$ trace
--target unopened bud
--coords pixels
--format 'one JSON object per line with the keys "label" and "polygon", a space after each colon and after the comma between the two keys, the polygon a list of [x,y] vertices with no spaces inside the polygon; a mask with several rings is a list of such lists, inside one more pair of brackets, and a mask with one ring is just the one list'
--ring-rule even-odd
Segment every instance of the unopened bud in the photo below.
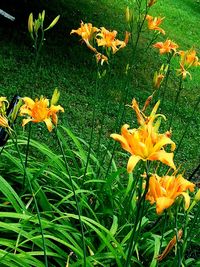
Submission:
{"label": "unopened bud", "polygon": [[194,199],[196,202],[200,201],[200,189],[199,189],[196,194],[194,198]]}
{"label": "unopened bud", "polygon": [[44,31],[46,31],[55,26],[55,25],[58,21],[60,17],[60,15],[58,15],[52,22]]}
{"label": "unopened bud", "polygon": [[32,35],[33,31],[33,13],[30,13],[28,20],[28,29],[29,33],[31,33]]}

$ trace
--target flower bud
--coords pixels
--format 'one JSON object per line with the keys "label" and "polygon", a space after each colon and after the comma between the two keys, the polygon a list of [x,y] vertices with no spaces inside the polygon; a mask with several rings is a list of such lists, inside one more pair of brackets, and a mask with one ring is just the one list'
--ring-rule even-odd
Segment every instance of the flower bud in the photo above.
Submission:
{"label": "flower bud", "polygon": [[33,32],[33,13],[30,13],[28,20],[28,30],[31,35]]}
{"label": "flower bud", "polygon": [[58,15],[52,22],[44,31],[46,31],[55,26],[55,25],[58,21],[60,17],[60,15]]}
{"label": "flower bud", "polygon": [[194,198],[194,199],[196,202],[200,201],[200,189],[199,189],[196,194]]}

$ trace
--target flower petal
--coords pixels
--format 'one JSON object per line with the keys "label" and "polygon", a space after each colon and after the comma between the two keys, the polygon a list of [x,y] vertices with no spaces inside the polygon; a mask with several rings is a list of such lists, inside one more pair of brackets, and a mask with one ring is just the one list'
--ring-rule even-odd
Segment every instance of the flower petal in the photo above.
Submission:
{"label": "flower petal", "polygon": [[180,193],[180,196],[181,194],[184,198],[185,206],[185,210],[187,210],[189,208],[190,204],[190,197],[188,193],[184,192]]}
{"label": "flower petal", "polygon": [[28,119],[23,119],[22,126],[23,127],[29,122],[34,120],[31,118],[26,118]]}
{"label": "flower petal", "polygon": [[48,118],[44,120],[45,123],[49,132],[53,131],[52,130],[52,123],[50,118]]}
{"label": "flower petal", "polygon": [[142,157],[133,155],[129,158],[127,166],[127,172],[130,173],[132,172],[139,160],[141,160],[141,158]]}
{"label": "flower petal", "polygon": [[176,168],[174,164],[173,159],[174,154],[172,153],[168,153],[164,150],[160,150],[160,151],[153,153],[152,153],[148,159],[151,160],[158,160],[174,169],[175,170]]}
{"label": "flower petal", "polygon": [[172,199],[165,197],[159,197],[158,199],[157,197],[156,204],[156,210],[157,214],[161,214],[164,210],[168,208],[174,203],[174,199]]}
{"label": "flower petal", "polygon": [[116,134],[111,134],[110,137],[114,139],[116,141],[120,142],[123,149],[131,153],[131,150],[128,142],[122,135]]}

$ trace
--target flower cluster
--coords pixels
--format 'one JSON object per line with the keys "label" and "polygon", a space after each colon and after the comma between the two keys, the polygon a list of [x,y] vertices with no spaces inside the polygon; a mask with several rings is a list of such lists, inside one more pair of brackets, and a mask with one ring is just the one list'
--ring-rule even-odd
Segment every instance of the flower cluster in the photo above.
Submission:
{"label": "flower cluster", "polygon": [[147,14],[146,19],[148,23],[148,27],[150,31],[151,30],[157,31],[164,35],[165,35],[165,31],[161,28],[158,26],[161,24],[164,19],[164,16],[163,18],[157,17],[153,17],[149,15],[148,16]]}
{"label": "flower cluster", "polygon": [[[129,129],[129,125],[126,124],[122,126],[121,134],[111,134],[111,137],[115,140],[121,143],[122,148],[131,154],[127,166],[127,172],[132,172],[136,165],[140,160],[147,161],[159,161],[168,166],[176,172],[176,167],[173,160],[174,153],[173,152],[176,147],[175,143],[171,139],[171,132],[159,133],[159,129],[161,118],[167,119],[161,114],[156,114],[159,106],[159,100],[154,106],[149,116],[145,116],[144,112],[150,102],[152,97],[147,99],[142,110],[140,110],[138,103],[134,98],[132,102],[132,107],[136,114],[139,125],[139,127],[134,129]],[[185,209],[188,209],[190,202],[190,198],[186,190],[194,191],[194,184],[184,179],[182,175],[172,176],[167,175],[163,177],[159,177],[156,173],[152,175],[144,177],[146,178],[145,183],[149,186],[147,191],[146,198],[152,204],[156,203],[156,208],[157,214],[161,214],[166,209],[173,205],[177,197],[183,196],[185,201]],[[167,145],[171,145],[171,152],[167,152],[165,149]]]}
{"label": "flower cluster", "polygon": [[188,74],[189,75],[191,79],[191,75],[189,71],[187,70],[189,69],[194,66],[196,66],[194,67],[200,66],[200,63],[197,56],[196,55],[196,51],[193,49],[186,51],[179,51],[180,59],[180,69],[177,70],[178,75],[181,75],[184,80]]}
{"label": "flower cluster", "polygon": [[[71,33],[72,34],[74,33],[79,35],[86,44],[88,48],[94,52],[97,60],[97,62],[101,62],[102,65],[104,61],[108,63],[108,58],[110,55],[110,53],[114,54],[120,49],[125,47],[128,41],[128,37],[129,35],[130,34],[126,33],[125,40],[123,41],[116,39],[117,33],[117,31],[113,30],[114,31],[109,31],[104,27],[99,28],[93,27],[91,23],[83,23],[81,20],[81,25],[79,26],[81,27],[76,30],[72,30]],[[106,56],[104,53],[100,53],[97,49],[96,47],[101,47],[105,50]]]}
{"label": "flower cluster", "polygon": [[53,129],[53,125],[57,127],[58,119],[57,114],[59,111],[64,112],[64,108],[59,105],[56,105],[59,99],[60,93],[56,88],[50,101],[46,98],[42,96],[38,99],[36,97],[35,101],[28,97],[21,98],[17,96],[14,97],[10,103],[8,101],[6,97],[0,97],[0,146],[5,144],[8,138],[8,134],[12,132],[12,127],[18,115],[25,117],[23,120],[22,125],[23,126],[30,122],[37,123],[44,122],[46,125],[50,133]]}
{"label": "flower cluster", "polygon": [[132,172],[137,163],[141,160],[145,161],[150,160],[148,161],[153,161],[158,160],[176,170],[173,160],[173,153],[166,152],[164,148],[167,145],[171,145],[171,151],[174,151],[175,147],[175,143],[170,139],[170,133],[168,132],[161,134],[158,132],[159,128],[159,120],[154,122],[156,118],[161,117],[166,118],[161,114],[156,114],[160,102],[158,101],[154,107],[151,113],[148,117],[144,115],[142,111],[140,111],[137,101],[133,98],[132,106],[136,113],[138,121],[141,126],[137,129],[130,129],[128,124],[123,125],[121,131],[121,135],[117,134],[111,134],[111,137],[115,140],[120,142],[123,149],[129,152],[131,155],[128,162],[127,169],[128,172]]}
{"label": "flower cluster", "polygon": [[[153,43],[153,47],[158,49],[161,55],[166,54],[170,54],[171,56],[172,57],[176,55],[180,56],[179,69],[177,69],[177,75],[180,75],[184,80],[187,76],[188,75],[191,79],[191,75],[188,69],[193,66],[200,66],[200,63],[196,54],[196,50],[192,49],[185,51],[181,51],[183,50],[177,51],[178,47],[180,46],[168,38],[163,42],[158,42],[154,44]],[[159,27],[162,22],[164,18],[157,17],[153,17],[149,15],[146,15],[145,19],[147,20],[148,25],[148,29],[162,34],[165,35],[165,30]],[[150,7],[151,5],[155,3],[155,1],[153,0],[151,1],[150,1],[148,6]],[[160,76],[159,78],[165,78],[161,76]]]}
{"label": "flower cluster", "polygon": [[57,114],[59,111],[64,112],[64,108],[59,105],[55,106],[59,98],[59,93],[57,89],[55,89],[50,103],[48,99],[42,96],[38,100],[36,97],[35,101],[28,97],[21,98],[25,104],[21,106],[20,110],[20,114],[21,116],[25,116],[28,118],[23,119],[22,126],[24,126],[29,122],[39,123],[40,122],[45,122],[46,126],[50,133],[52,131],[53,125],[57,126],[58,119]]}
{"label": "flower cluster", "polygon": [[170,53],[172,52],[176,52],[176,50],[179,46],[174,42],[168,39],[164,42],[158,42],[152,46],[159,49],[160,54]]}
{"label": "flower cluster", "polygon": [[150,177],[149,182],[149,189],[146,198],[152,204],[156,203],[156,210],[157,214],[161,214],[164,210],[170,207],[175,201],[177,197],[181,196],[184,198],[185,202],[185,207],[186,211],[189,207],[190,203],[190,198],[187,192],[186,191],[188,190],[192,192],[194,191],[194,189],[195,185],[192,183],[183,178],[183,176],[179,174],[178,176],[173,175],[171,176],[167,176],[159,177],[159,176],[155,174]]}
{"label": "flower cluster", "polygon": [[38,18],[34,20],[33,17],[33,13],[30,13],[28,20],[28,30],[30,34],[32,39],[34,40],[36,39],[38,34],[38,30],[41,29],[42,31],[46,31],[50,29],[55,26],[55,25],[58,21],[60,17],[60,15],[57,16],[50,24],[47,28],[43,29],[44,25],[45,14],[45,10],[43,10],[42,13],[39,13]]}

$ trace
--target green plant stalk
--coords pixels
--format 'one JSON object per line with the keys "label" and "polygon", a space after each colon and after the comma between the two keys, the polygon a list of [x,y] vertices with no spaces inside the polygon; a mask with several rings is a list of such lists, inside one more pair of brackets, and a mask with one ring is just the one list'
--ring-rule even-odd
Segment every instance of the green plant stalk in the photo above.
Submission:
{"label": "green plant stalk", "polygon": [[180,78],[178,90],[176,95],[174,104],[171,115],[169,126],[169,128],[171,128],[173,119],[174,117],[175,112],[176,108],[179,98],[181,92],[183,88],[182,86],[183,82],[182,78]]}
{"label": "green plant stalk", "polygon": [[189,221],[189,214],[186,210],[185,214],[185,218],[184,222],[185,221],[183,226],[184,234],[182,240],[183,240],[181,252],[181,259],[183,263],[185,253],[186,251],[188,239],[188,233],[187,229]]}
{"label": "green plant stalk", "polygon": [[178,217],[179,205],[177,204],[175,216],[175,233],[176,237],[177,251],[177,265],[175,266],[180,267],[182,266],[182,261],[180,247],[180,242],[178,236]]}
{"label": "green plant stalk", "polygon": [[38,220],[40,227],[40,228],[42,239],[43,246],[44,256],[45,267],[48,267],[48,262],[46,250],[46,246],[45,241],[44,234],[41,221],[40,213],[39,209],[35,195],[31,182],[31,181],[27,172],[23,159],[22,159],[18,144],[17,140],[17,136],[15,133],[15,139],[12,134],[10,134],[11,140],[12,138],[13,143],[15,146],[17,152],[24,171],[24,173],[26,177],[27,178],[31,193],[32,193],[33,198],[36,209]]}
{"label": "green plant stalk", "polygon": [[194,226],[196,222],[196,221],[199,217],[200,211],[200,203],[198,203],[198,208],[192,222],[189,229],[187,233],[187,237],[191,237],[192,231],[194,231]]}
{"label": "green plant stalk", "polygon": [[[127,204],[128,204],[126,208],[125,207],[124,212],[128,210],[129,211],[131,211],[131,203],[134,195],[137,188],[138,183],[140,178],[142,177],[138,176],[137,179],[134,180],[132,187],[131,193],[128,199]],[[129,213],[128,220],[129,221],[132,215],[133,214]]]}
{"label": "green plant stalk", "polygon": [[137,35],[135,43],[135,45],[133,45],[132,63],[133,65],[134,63],[135,57],[138,44],[141,33],[144,23],[145,22],[148,11],[148,5],[147,0],[145,1],[146,3],[145,8],[145,12],[144,17],[140,23],[141,15],[141,8],[142,0],[137,2],[138,6],[138,14],[139,12],[138,17],[139,18],[138,21],[139,21],[137,27]]}
{"label": "green plant stalk", "polygon": [[86,162],[83,178],[83,183],[86,177],[88,167],[89,163],[90,157],[92,146],[93,137],[94,133],[94,128],[96,113],[96,103],[98,99],[99,80],[98,74],[99,72],[98,67],[98,63],[97,66],[97,72],[96,76],[95,91],[94,103],[93,107],[92,120],[92,127],[90,135],[89,146]]}
{"label": "green plant stalk", "polygon": [[59,146],[62,154],[63,156],[64,161],[66,170],[69,177],[75,201],[78,214],[79,222],[80,222],[81,234],[83,246],[83,253],[84,267],[87,267],[86,256],[86,249],[84,233],[83,224],[81,217],[81,213],[79,205],[78,200],[75,189],[72,178],[67,161],[65,155],[63,147],[60,139],[57,132],[58,131],[56,127],[56,134],[55,134],[58,141]]}
{"label": "green plant stalk", "polygon": [[[127,100],[129,88],[130,87],[126,86],[126,91],[125,95],[123,108],[122,113],[120,118],[119,116],[119,124],[117,119],[116,121],[116,129],[120,127],[118,126],[120,126],[124,116],[125,112],[125,104]],[[112,163],[112,161],[114,157],[116,146],[116,141],[113,147],[113,150],[112,151],[110,160],[106,171],[105,178],[107,177],[111,167]],[[121,103],[122,105],[122,103],[121,101],[119,108],[119,114],[122,106]],[[106,153],[102,161],[102,164],[104,159],[105,159]],[[110,142],[109,144],[111,144],[111,139]]]}
{"label": "green plant stalk", "polygon": [[[164,209],[165,214],[164,219],[164,223],[163,224],[161,238],[160,242],[159,255],[161,252],[162,244],[163,240],[166,227],[167,215],[166,209],[165,211]],[[158,266],[158,262],[157,260],[156,266]]]}
{"label": "green plant stalk", "polygon": [[[34,66],[33,77],[35,81],[36,77],[36,76],[38,64],[40,52],[43,44],[44,38],[44,31],[42,27],[42,33],[39,45],[38,47],[38,34],[36,34],[34,42],[35,55]],[[28,138],[27,142],[25,158],[25,167],[27,167],[28,163],[28,159],[30,143],[32,127],[30,123],[29,125],[28,134]],[[32,85],[31,90],[31,99],[33,96],[34,88]],[[23,189],[25,185],[25,177],[26,175],[24,173],[23,184]]]}
{"label": "green plant stalk", "polygon": [[[140,231],[143,215],[144,212],[145,198],[149,188],[149,180],[150,176],[149,171],[149,162],[146,162],[146,176],[147,174],[146,180],[146,184],[144,192],[140,197],[138,203],[137,211],[136,213],[134,226],[130,239],[128,246],[128,253],[127,258],[125,263],[125,267],[131,267],[131,257],[137,243]],[[142,183],[141,184],[142,186]]]}
{"label": "green plant stalk", "polygon": [[165,95],[167,88],[169,78],[171,71],[170,66],[171,68],[171,60],[173,56],[173,52],[171,55],[170,53],[167,60],[168,70],[167,68],[166,76],[164,80],[164,84],[163,89],[162,87],[163,92],[161,100],[161,105],[159,106],[163,107],[164,105]]}
{"label": "green plant stalk", "polygon": [[197,109],[200,102],[200,97],[199,97],[195,105],[191,115],[189,119],[188,120],[188,121],[185,127],[183,128],[185,129],[180,140],[179,141],[179,142],[174,153],[174,157],[176,155],[181,146],[183,140],[186,134],[186,132],[187,132],[191,122]]}

